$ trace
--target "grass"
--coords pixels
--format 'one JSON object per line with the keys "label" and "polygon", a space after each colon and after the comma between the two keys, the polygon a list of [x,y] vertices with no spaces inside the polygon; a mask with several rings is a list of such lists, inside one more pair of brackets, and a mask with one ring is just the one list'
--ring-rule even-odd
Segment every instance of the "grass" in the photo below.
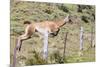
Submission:
{"label": "grass", "polygon": [[[13,52],[16,42],[17,37],[24,33],[24,28],[23,21],[28,20],[35,21],[33,22],[38,22],[48,20],[52,21],[57,20],[63,19],[67,14],[70,14],[72,17],[71,21],[73,22],[68,23],[62,27],[57,36],[52,38],[50,37],[49,36],[48,54],[48,59],[47,61],[43,60],[42,56],[43,50],[42,52],[43,44],[42,39],[39,39],[39,36],[35,33],[34,33],[32,38],[23,42],[22,48],[20,52],[17,53],[17,61],[20,62],[20,61],[25,65],[33,65],[50,64],[66,63],[70,63],[87,62],[94,62],[95,60],[95,48],[89,48],[90,46],[91,27],[90,23],[93,22],[95,25],[95,19],[93,19],[93,18],[95,14],[95,8],[94,6],[82,5],[81,7],[82,12],[78,12],[78,5],[72,4],[62,4],[46,3],[28,2],[15,2],[15,3],[10,6],[12,6],[11,9],[11,29],[10,27],[11,32],[10,37],[11,35],[11,42],[10,51],[11,65],[13,61]],[[82,56],[78,55],[80,54],[79,45],[79,39],[80,27],[81,23],[84,28],[84,50],[82,52],[83,55]],[[63,50],[65,34],[67,31],[68,33],[67,41],[65,58],[63,61]],[[94,30],[94,37],[95,35],[95,28]],[[84,19],[82,19],[82,16],[84,16]],[[91,7],[91,9],[89,8],[86,7]],[[74,17],[77,16],[77,18]]]}

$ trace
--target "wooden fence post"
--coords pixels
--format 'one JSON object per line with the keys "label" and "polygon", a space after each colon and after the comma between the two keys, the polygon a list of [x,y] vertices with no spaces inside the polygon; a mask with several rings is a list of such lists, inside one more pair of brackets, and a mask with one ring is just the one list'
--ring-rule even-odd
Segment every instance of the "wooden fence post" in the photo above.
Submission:
{"label": "wooden fence post", "polygon": [[63,61],[65,58],[66,48],[66,44],[68,32],[66,32],[64,44],[64,48],[63,57]]}
{"label": "wooden fence post", "polygon": [[16,47],[18,46],[15,46],[14,51],[13,59],[13,63],[12,67],[16,67],[16,51],[17,53]]}
{"label": "wooden fence post", "polygon": [[92,25],[94,25],[92,21],[91,24],[91,42],[90,47],[93,47],[94,45],[94,38],[93,33],[94,29],[93,31],[94,26]]}
{"label": "wooden fence post", "polygon": [[81,27],[80,32],[80,50],[83,50],[83,27]]}
{"label": "wooden fence post", "polygon": [[48,56],[48,33],[49,32],[45,31],[44,37],[44,41],[43,54],[43,59],[46,60],[47,60]]}

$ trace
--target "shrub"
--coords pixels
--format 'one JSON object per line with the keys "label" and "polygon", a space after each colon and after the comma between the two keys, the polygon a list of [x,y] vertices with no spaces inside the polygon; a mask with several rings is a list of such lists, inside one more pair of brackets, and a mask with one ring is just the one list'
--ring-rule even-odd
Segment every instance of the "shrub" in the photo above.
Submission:
{"label": "shrub", "polygon": [[68,7],[63,4],[59,4],[61,5],[58,5],[58,8],[63,11],[65,12],[69,12]]}
{"label": "shrub", "polygon": [[64,63],[63,59],[60,53],[58,52],[60,51],[55,51],[54,53],[50,55],[50,60],[53,61],[54,59],[55,63]]}
{"label": "shrub", "polygon": [[81,19],[85,22],[88,23],[89,21],[88,22],[88,17],[83,15]]}
{"label": "shrub", "polygon": [[28,59],[27,59],[25,64],[28,65],[38,65],[43,64],[47,64],[47,61],[42,58],[39,52],[37,52],[34,50],[33,52],[32,50],[33,57]]}

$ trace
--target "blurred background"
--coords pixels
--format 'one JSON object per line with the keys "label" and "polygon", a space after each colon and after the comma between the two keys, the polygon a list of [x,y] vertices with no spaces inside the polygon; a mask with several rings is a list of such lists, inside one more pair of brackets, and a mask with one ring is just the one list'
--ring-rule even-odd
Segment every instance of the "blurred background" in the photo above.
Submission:
{"label": "blurred background", "polygon": [[[11,22],[10,23],[10,37],[11,42],[10,47],[10,61],[12,65],[13,59],[13,54],[14,48],[16,44],[16,41],[17,37],[24,33],[24,30],[25,28],[23,24],[23,21],[28,20],[33,21],[33,23],[44,21],[58,21],[62,20],[69,14],[71,18],[71,21],[62,27],[57,36],[53,37],[54,38],[50,37],[49,36],[48,54],[48,58],[47,62],[42,59],[43,43],[44,42],[40,39],[39,38],[36,33],[34,33],[32,38],[23,42],[22,48],[20,52],[17,53],[17,62],[22,64],[25,65],[32,65],[49,64],[67,63],[90,62],[94,62],[95,60],[95,47],[91,47],[91,35],[92,33],[93,39],[92,45],[95,45],[95,6],[93,5],[88,5],[70,4],[52,3],[33,2],[29,1],[31,2],[15,1],[11,1],[10,17]],[[81,57],[80,55],[80,27],[82,26],[84,30],[83,39],[83,49]],[[63,58],[64,44],[66,32],[68,32],[67,38],[66,51],[64,61]]]}

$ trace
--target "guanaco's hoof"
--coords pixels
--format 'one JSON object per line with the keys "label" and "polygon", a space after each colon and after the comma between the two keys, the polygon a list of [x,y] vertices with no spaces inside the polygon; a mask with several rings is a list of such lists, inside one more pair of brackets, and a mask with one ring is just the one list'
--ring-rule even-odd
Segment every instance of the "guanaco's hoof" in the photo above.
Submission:
{"label": "guanaco's hoof", "polygon": [[21,49],[21,47],[16,47],[16,50],[20,51]]}

